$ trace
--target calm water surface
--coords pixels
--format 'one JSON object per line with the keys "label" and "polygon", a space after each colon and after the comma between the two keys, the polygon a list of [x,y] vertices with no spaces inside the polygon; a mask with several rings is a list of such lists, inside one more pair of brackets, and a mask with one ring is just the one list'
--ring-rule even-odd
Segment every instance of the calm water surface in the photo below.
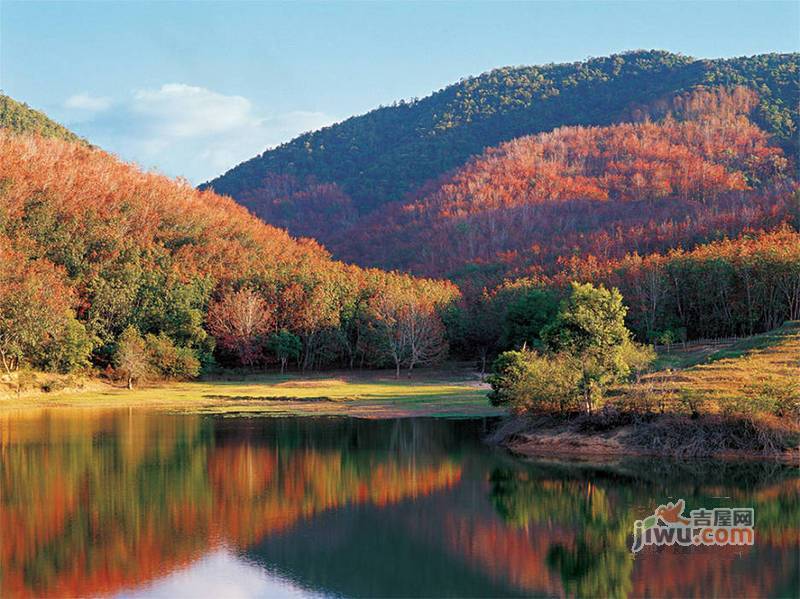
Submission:
{"label": "calm water surface", "polygon": [[[371,421],[340,418],[233,418],[170,415],[128,410],[98,412],[61,410],[0,415],[0,596],[249,597],[352,596],[356,597],[473,596],[758,596],[797,597],[800,585],[798,560],[800,507],[798,470],[774,465],[625,460],[606,464],[523,462],[479,443],[490,422],[422,419]],[[646,548],[634,557],[630,550],[633,519],[646,517],[659,503],[685,497],[687,508],[754,507],[756,520],[756,545],[744,548]]]}

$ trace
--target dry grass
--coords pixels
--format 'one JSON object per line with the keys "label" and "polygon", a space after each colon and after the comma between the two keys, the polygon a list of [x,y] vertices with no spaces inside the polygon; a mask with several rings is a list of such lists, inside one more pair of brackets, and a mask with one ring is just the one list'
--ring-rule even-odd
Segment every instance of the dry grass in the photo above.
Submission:
{"label": "dry grass", "polygon": [[614,402],[621,406],[634,407],[638,404],[649,404],[646,411],[686,412],[687,395],[702,404],[702,412],[717,413],[724,411],[724,407],[733,403],[741,404],[749,400],[754,387],[768,382],[781,386],[789,387],[800,382],[800,322],[788,322],[782,327],[774,331],[744,339],[704,356],[704,363],[694,365],[687,368],[660,370],[644,376],[639,383],[623,389]]}

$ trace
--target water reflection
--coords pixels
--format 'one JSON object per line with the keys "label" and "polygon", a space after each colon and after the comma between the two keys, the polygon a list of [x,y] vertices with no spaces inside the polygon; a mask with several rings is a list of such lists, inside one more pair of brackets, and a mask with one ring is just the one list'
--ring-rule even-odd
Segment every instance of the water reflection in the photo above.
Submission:
{"label": "water reflection", "polygon": [[[120,411],[60,411],[5,414],[0,419],[0,596],[215,595],[221,584],[240,597],[312,594],[355,596],[662,596],[719,595],[797,596],[798,586],[799,479],[794,468],[772,465],[731,465],[630,460],[602,465],[523,463],[479,443],[487,422],[414,419],[379,421],[327,418],[221,418]],[[648,548],[634,558],[629,549],[631,525],[665,499],[684,497],[689,507],[754,506],[756,515],[756,546],[745,548]]]}

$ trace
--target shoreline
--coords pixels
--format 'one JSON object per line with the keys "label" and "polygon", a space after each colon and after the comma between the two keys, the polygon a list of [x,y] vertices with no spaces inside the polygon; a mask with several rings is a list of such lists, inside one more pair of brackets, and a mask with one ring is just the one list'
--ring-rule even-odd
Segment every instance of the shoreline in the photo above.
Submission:
{"label": "shoreline", "polygon": [[[556,458],[568,460],[639,457],[774,461],[800,465],[800,431],[791,425],[779,426],[764,424],[761,429],[750,430],[746,419],[708,416],[695,420],[675,414],[652,415],[645,417],[615,412],[565,418],[545,415],[510,417],[506,409],[491,407],[486,399],[487,386],[462,371],[427,372],[418,379],[396,379],[385,372],[331,372],[296,375],[258,374],[237,376],[231,375],[190,382],[165,382],[130,390],[95,377],[71,379],[72,386],[49,392],[34,388],[19,395],[12,392],[0,393],[0,417],[40,410],[140,410],[179,414],[214,415],[250,417],[289,416],[337,416],[372,419],[387,419],[416,417],[469,418],[506,417],[484,441],[523,458]],[[754,447],[765,431],[768,448]]]}
{"label": "shoreline", "polygon": [[[658,417],[650,423],[630,424],[592,433],[576,431],[574,423],[566,422],[558,424],[526,424],[524,419],[508,419],[491,435],[486,439],[487,443],[502,447],[517,457],[528,458],[564,458],[569,460],[594,459],[606,459],[620,457],[648,457],[678,459],[706,459],[788,462],[800,466],[800,446],[767,450],[760,448],[705,448],[673,446],[667,445],[661,448],[637,444],[636,437],[649,433],[654,423],[658,425]],[[709,422],[703,421],[693,425],[690,419],[680,419],[683,429],[680,433],[686,436],[701,436]],[[738,428],[748,425],[743,419],[727,422],[718,421],[713,424],[721,430],[727,427],[727,434],[734,435]],[[664,415],[660,420],[674,421],[678,419],[673,415]]]}

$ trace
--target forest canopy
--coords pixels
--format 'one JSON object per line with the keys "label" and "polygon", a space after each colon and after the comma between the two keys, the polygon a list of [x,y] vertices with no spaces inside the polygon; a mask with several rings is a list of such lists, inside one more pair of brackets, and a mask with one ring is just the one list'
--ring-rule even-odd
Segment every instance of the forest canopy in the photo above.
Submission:
{"label": "forest canopy", "polygon": [[[159,175],[144,173],[88,145],[1,130],[0,137],[0,356],[5,373],[23,366],[66,372],[92,365],[116,371],[130,385],[149,377],[186,379],[218,362],[224,365],[252,367],[292,360],[302,368],[355,364],[412,366],[440,358],[446,349],[439,313],[460,294],[451,283],[358,268],[333,261],[323,248],[311,240],[295,240],[285,232],[265,224],[231,200]],[[413,318],[424,321],[429,343],[441,350],[420,356],[404,335],[399,341],[393,336]]]}
{"label": "forest canopy", "polygon": [[[427,184],[461,166],[487,148],[516,138],[568,126],[603,126],[646,119],[659,120],[672,108],[673,99],[703,87],[746,88],[758,94],[756,105],[752,107],[752,121],[774,139],[791,158],[797,156],[800,54],[767,54],[729,59],[703,60],[662,51],[642,50],[566,64],[499,68],[475,77],[466,78],[425,98],[387,106],[304,135],[241,164],[205,185],[221,193],[229,194],[270,223],[288,228],[292,233],[314,237],[337,252],[331,242],[341,227],[352,226],[357,218],[376,213],[387,203],[406,201],[409,194],[418,194]],[[334,214],[320,220],[313,208],[332,206]]]}

